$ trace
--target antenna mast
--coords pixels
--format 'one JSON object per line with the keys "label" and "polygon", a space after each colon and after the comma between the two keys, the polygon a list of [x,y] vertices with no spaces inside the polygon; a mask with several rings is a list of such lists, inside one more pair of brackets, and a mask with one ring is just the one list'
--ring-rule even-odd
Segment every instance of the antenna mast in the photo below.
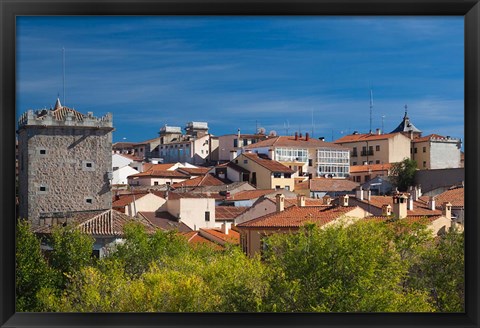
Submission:
{"label": "antenna mast", "polygon": [[370,91],[370,133],[372,133],[372,117],[373,101],[373,92],[371,88]]}
{"label": "antenna mast", "polygon": [[63,64],[63,103],[64,107],[66,105],[65,96],[65,49],[63,46],[62,50]]}
{"label": "antenna mast", "polygon": [[312,129],[311,133],[312,133],[311,137],[313,138],[314,132],[314,117],[313,108],[311,112],[312,116]]}

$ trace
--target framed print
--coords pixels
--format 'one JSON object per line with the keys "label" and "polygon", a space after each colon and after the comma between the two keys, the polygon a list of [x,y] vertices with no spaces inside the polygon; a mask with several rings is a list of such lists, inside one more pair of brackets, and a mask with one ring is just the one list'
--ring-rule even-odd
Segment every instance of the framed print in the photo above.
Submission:
{"label": "framed print", "polygon": [[478,187],[480,15],[479,1],[267,1],[49,1],[0,0],[1,22],[1,210],[1,327],[36,326],[316,326],[320,327],[391,326],[478,327]]}

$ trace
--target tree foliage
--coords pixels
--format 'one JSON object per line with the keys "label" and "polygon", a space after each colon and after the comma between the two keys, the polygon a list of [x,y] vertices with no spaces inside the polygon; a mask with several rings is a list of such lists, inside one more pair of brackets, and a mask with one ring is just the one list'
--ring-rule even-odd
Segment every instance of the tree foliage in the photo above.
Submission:
{"label": "tree foliage", "polygon": [[[268,249],[262,257],[249,258],[237,247],[230,247],[220,251],[207,246],[191,247],[182,236],[169,232],[146,233],[138,224],[128,225],[124,242],[112,248],[109,256],[93,262],[88,253],[92,245],[92,240],[73,229],[60,228],[52,236],[53,246],[65,248],[52,251],[50,263],[46,261],[39,249],[38,239],[24,226],[18,226],[23,246],[17,250],[18,302],[20,311],[87,312],[411,312],[454,311],[463,308],[463,257],[456,256],[463,246],[463,235],[449,232],[443,239],[434,240],[423,224],[409,224],[401,220],[389,223],[365,220],[346,226],[337,225],[322,229],[310,224],[296,233],[271,235],[267,240]],[[41,275],[45,280],[34,280]]]}
{"label": "tree foliage", "polygon": [[414,179],[417,168],[417,164],[416,161],[408,158],[405,158],[403,161],[393,164],[392,169],[392,181],[393,185],[397,187],[399,191],[407,191],[408,187],[412,186],[414,182]]}

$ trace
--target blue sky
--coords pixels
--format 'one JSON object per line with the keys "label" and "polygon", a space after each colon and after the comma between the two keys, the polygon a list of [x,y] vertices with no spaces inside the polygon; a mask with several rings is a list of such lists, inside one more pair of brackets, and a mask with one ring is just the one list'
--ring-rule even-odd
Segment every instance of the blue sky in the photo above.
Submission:
{"label": "blue sky", "polygon": [[65,105],[83,112],[92,111],[96,117],[112,112],[115,126],[113,141],[142,141],[156,137],[161,126],[184,126],[189,121],[207,121],[213,135],[236,133],[239,127],[243,133],[254,133],[257,126],[282,135],[296,131],[313,133],[314,137],[324,136],[328,142],[354,131],[368,132],[370,125],[370,90],[373,90],[372,129],[384,127],[385,133],[392,130],[401,122],[406,104],[412,122],[426,135],[432,133],[464,139],[464,17],[277,17],[273,16],[255,17],[241,16],[179,17],[17,17],[17,116],[27,110],[53,106],[58,95],[63,103],[63,79],[62,48],[65,48]]}

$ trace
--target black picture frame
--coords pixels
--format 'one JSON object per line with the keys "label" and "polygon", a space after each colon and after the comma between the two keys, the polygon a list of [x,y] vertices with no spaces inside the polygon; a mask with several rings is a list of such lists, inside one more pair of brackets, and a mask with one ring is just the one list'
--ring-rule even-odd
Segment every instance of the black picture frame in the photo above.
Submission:
{"label": "black picture frame", "polygon": [[[1,184],[0,205],[2,215],[0,219],[0,250],[1,254],[0,281],[0,323],[2,327],[31,327],[42,326],[55,327],[59,326],[92,327],[197,326],[201,327],[222,326],[239,326],[262,327],[266,326],[353,327],[357,326],[408,327],[479,327],[478,307],[479,289],[479,228],[476,214],[480,203],[479,184],[479,136],[480,118],[478,112],[480,108],[480,5],[477,0],[304,0],[297,1],[289,0],[148,0],[61,1],[57,0],[0,0],[0,47],[1,77],[0,99],[1,103],[0,118],[1,125],[0,140],[1,147],[0,178]],[[459,15],[465,17],[465,171],[466,179],[465,186],[466,204],[465,237],[466,312],[459,314],[404,314],[400,313],[328,314],[213,313],[190,314],[98,313],[89,314],[69,313],[52,314],[48,313],[15,313],[15,249],[14,245],[15,223],[15,88],[15,17],[21,15],[449,15]]]}

